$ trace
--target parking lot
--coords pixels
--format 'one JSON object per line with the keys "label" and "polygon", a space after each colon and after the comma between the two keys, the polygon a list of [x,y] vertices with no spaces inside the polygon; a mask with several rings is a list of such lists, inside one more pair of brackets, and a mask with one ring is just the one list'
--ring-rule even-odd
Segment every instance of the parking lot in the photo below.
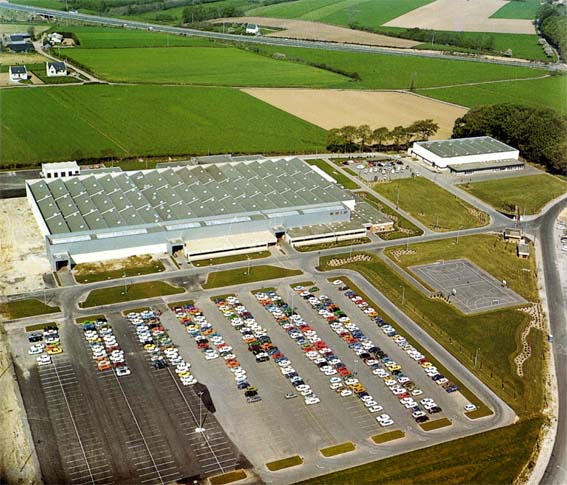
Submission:
{"label": "parking lot", "polygon": [[[409,346],[371,318],[369,309],[321,276],[306,299],[284,279],[272,291],[264,290],[268,302],[251,286],[233,291],[236,300],[227,307],[227,288],[222,301],[210,291],[183,307],[192,315],[172,311],[165,302],[135,316],[114,312],[89,329],[69,322],[59,322],[63,354],[52,356],[52,364],[38,367],[29,352],[26,332],[10,330],[18,376],[45,483],[158,483],[198,479],[249,467],[265,481],[288,483],[489,429],[491,417],[472,421],[464,414],[468,401],[456,390],[446,391],[451,384],[429,366],[426,353],[415,355]],[[303,465],[271,473],[265,464],[296,455],[302,456]],[[326,459],[319,450],[349,441],[356,450]],[[370,438],[389,431],[403,431],[403,438],[377,446]],[[324,301],[340,307],[342,321],[330,321],[320,305]],[[426,432],[419,420],[432,421],[450,419],[449,426]],[[278,296],[293,307],[289,322],[282,318]],[[364,352],[376,346],[389,360],[382,362]],[[92,346],[99,333],[111,354],[100,357],[101,343]],[[237,324],[237,307],[247,323]],[[119,355],[109,368],[100,364]],[[169,365],[158,364],[166,355]]]}
{"label": "parking lot", "polygon": [[449,298],[449,302],[455,305],[464,313],[472,313],[524,303],[524,299],[512,290],[505,286],[491,275],[469,261],[464,259],[460,259],[409,267],[412,271],[427,284]]}
{"label": "parking lot", "polygon": [[[228,438],[214,416],[200,400],[206,401],[208,391],[205,386],[199,386],[200,397],[193,386],[180,386],[170,368],[154,369],[135,339],[130,325],[121,314],[112,314],[107,317],[118,343],[125,353],[130,374],[119,376],[113,368],[101,370],[90,354],[89,344],[78,325],[68,323],[59,325],[63,354],[51,356],[51,364],[37,366],[35,355],[28,355],[27,334],[19,330],[11,335],[15,356],[16,370],[45,483],[166,483],[186,479],[199,479],[239,468],[247,462]],[[199,425],[204,428],[204,432],[195,432]]]}

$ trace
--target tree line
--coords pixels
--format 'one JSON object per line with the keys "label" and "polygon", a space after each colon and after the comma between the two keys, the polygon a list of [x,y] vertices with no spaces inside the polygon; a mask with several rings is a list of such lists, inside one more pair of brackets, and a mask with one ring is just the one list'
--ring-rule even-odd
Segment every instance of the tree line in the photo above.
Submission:
{"label": "tree line", "polygon": [[519,149],[521,156],[531,162],[543,165],[551,172],[567,174],[567,118],[550,109],[504,103],[495,105],[477,107],[472,109],[462,117],[457,119],[455,123],[452,136],[456,138],[488,135]]}
{"label": "tree line", "polygon": [[348,26],[353,29],[368,31],[385,35],[417,41],[418,42],[457,47],[471,50],[488,52],[495,50],[495,40],[494,36],[486,33],[479,35],[468,35],[463,32],[453,32],[439,31],[428,29],[412,28],[396,31],[385,30],[362,25],[356,22],[352,22]]}
{"label": "tree line", "polygon": [[388,149],[395,150],[399,150],[407,148],[414,141],[423,141],[434,135],[439,130],[439,125],[431,119],[425,119],[416,121],[410,125],[405,127],[400,125],[390,129],[386,127],[381,127],[373,129],[367,124],[357,126],[349,125],[329,130],[327,145],[328,149],[335,152],[346,151],[364,150],[371,147],[382,150]]}
{"label": "tree line", "polygon": [[539,9],[536,22],[542,34],[549,43],[557,49],[562,60],[567,62],[567,11],[565,6],[545,4]]}

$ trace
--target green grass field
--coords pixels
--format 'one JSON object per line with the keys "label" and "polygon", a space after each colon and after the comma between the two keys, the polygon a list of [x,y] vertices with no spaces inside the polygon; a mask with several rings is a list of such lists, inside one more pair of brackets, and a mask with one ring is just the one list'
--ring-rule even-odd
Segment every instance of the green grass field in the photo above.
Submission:
{"label": "green grass field", "polygon": [[98,263],[87,263],[76,265],[73,270],[76,281],[80,283],[90,283],[94,282],[153,273],[164,271],[165,269],[161,261],[157,260],[153,260],[150,256],[141,256],[137,257],[131,257],[121,261],[121,265],[115,264],[109,265],[102,262]]}
{"label": "green grass field", "polygon": [[495,12],[490,18],[513,19],[519,19],[534,20],[541,3],[540,0],[513,0],[508,3]]}
{"label": "green grass field", "polygon": [[59,307],[55,307],[49,306],[36,299],[23,300],[13,301],[1,304],[0,305],[0,313],[7,319],[13,319],[24,318],[32,316],[54,313],[60,312],[61,311]]}
{"label": "green grass field", "polygon": [[567,183],[552,175],[543,174],[539,175],[491,180],[460,185],[463,189],[492,206],[498,210],[510,214],[515,214],[515,206],[519,206],[521,214],[536,214],[550,201],[567,192]]}
{"label": "green grass field", "polygon": [[376,27],[410,11],[429,3],[432,0],[300,0],[280,3],[248,10],[246,15],[307,20],[339,25],[348,27],[350,23],[355,22],[365,26]]}
{"label": "green grass field", "polygon": [[458,484],[498,484],[513,483],[528,461],[542,424],[542,418],[533,418],[514,425],[404,454],[310,479],[299,483],[311,485],[327,485],[331,484],[352,485],[397,484],[438,484],[443,483]]}
{"label": "green grass field", "polygon": [[193,261],[191,264],[196,267],[204,267],[213,265],[224,264],[234,262],[252,260],[265,258],[271,256],[270,251],[261,251],[257,252],[244,254],[237,254],[229,256]]}
{"label": "green grass field", "polygon": [[90,292],[82,307],[85,308],[137,300],[161,296],[183,293],[186,291],[182,288],[175,287],[165,282],[159,281],[154,282],[130,284],[126,286],[126,292],[124,285],[94,290]]}
{"label": "green grass field", "polygon": [[403,210],[431,229],[441,232],[482,226],[488,223],[487,215],[424,177],[417,177],[397,180],[390,183],[375,184],[373,189],[396,204],[399,196],[399,208]]}
{"label": "green grass field", "polygon": [[[494,50],[491,52],[499,53],[503,53],[511,48],[513,57],[528,59],[533,60],[545,61],[550,60],[545,54],[542,47],[537,43],[538,39],[537,35],[521,34],[491,33],[465,32],[461,34],[464,39],[474,39],[483,36],[489,36],[494,38]],[[447,45],[424,43],[415,47],[418,49],[455,51],[460,52],[477,52],[473,50]],[[515,0],[510,3],[520,3]]]}
{"label": "green grass field", "polygon": [[301,64],[276,60],[234,48],[218,48],[196,47],[192,48],[172,47],[171,48],[83,49],[65,51],[66,57],[107,80],[121,82],[190,84],[221,86],[272,86],[293,87],[297,86],[316,87],[330,87],[346,81],[345,77],[328,71]]}
{"label": "green grass field", "polygon": [[355,190],[361,187],[343,174],[337,170],[335,170],[333,166],[323,160],[319,159],[311,159],[306,162],[311,165],[315,165],[337,181],[337,183],[342,185],[346,189],[351,190]]}
{"label": "green grass field", "polygon": [[477,63],[448,59],[439,59],[347,52],[329,51],[318,49],[305,49],[267,45],[261,47],[261,51],[271,55],[277,52],[286,54],[289,59],[300,59],[306,62],[324,64],[351,73],[357,72],[362,80],[355,82],[351,80],[345,81],[343,85],[337,85],[338,88],[363,89],[408,89],[412,84],[417,89],[426,87],[445,86],[485,81],[502,80],[541,76],[545,75],[545,71],[519,67]]}
{"label": "green grass field", "polygon": [[30,5],[42,8],[58,10],[65,10],[65,2],[61,0],[10,0],[11,3],[25,5]]}
{"label": "green grass field", "polygon": [[[92,85],[62,87],[55,89],[13,89],[0,91],[2,110],[0,165],[9,167],[11,163],[27,163],[112,156],[116,157],[157,156],[217,153],[287,153],[325,149],[327,132],[235,89],[158,86],[100,86]],[[33,137],[29,120],[55,118],[58,123],[38,123],[33,126]]]}
{"label": "green grass field", "polygon": [[[417,90],[418,93],[426,96],[472,108],[478,106],[490,104],[507,103],[523,104],[535,107],[547,107],[558,111],[563,115],[567,114],[567,76],[554,76],[542,79],[485,84],[472,86],[461,86],[430,90]],[[537,75],[537,71],[532,72]]]}
{"label": "green grass field", "polygon": [[201,286],[206,289],[250,283],[251,282],[282,278],[299,275],[303,272],[299,270],[293,270],[271,265],[259,265],[257,266],[251,266],[249,272],[247,267],[243,267],[235,269],[215,272],[211,272],[208,276],[207,282]]}
{"label": "green grass field", "polygon": [[221,45],[205,38],[191,37],[138,30],[134,30],[119,28],[84,26],[76,26],[56,25],[53,29],[54,31],[73,32],[81,44],[72,50],[112,48],[173,47],[185,46],[196,47],[220,46]]}

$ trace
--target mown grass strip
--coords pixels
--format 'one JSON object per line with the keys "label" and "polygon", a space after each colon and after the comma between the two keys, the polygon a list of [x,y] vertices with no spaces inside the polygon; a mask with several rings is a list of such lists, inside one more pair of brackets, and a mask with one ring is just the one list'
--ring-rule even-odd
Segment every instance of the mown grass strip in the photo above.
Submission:
{"label": "mown grass strip", "polygon": [[187,305],[192,305],[194,304],[194,300],[182,300],[182,301],[170,303],[168,305],[169,308],[172,309],[176,307],[179,307]]}
{"label": "mown grass strip", "polygon": [[90,263],[77,265],[73,270],[76,281],[83,284],[127,277],[150,274],[163,271],[166,269],[160,260],[154,260],[149,256],[147,257],[132,257],[121,261],[119,267],[115,269],[104,269],[109,265],[104,263]]}
{"label": "mown grass strip", "polygon": [[450,419],[446,418],[442,418],[440,419],[423,423],[420,423],[420,427],[425,431],[430,431],[450,426],[452,425],[452,421]]}
{"label": "mown grass strip", "polygon": [[34,324],[36,325],[26,326],[25,329],[26,332],[31,332],[40,331],[48,327],[57,327],[58,325],[54,322],[47,322],[49,323]]}
{"label": "mown grass strip", "polygon": [[393,431],[379,434],[371,437],[372,441],[377,444],[383,444],[395,440],[400,439],[405,437],[405,433],[400,430],[395,430]]}
{"label": "mown grass strip", "polygon": [[79,324],[80,324],[91,321],[95,321],[99,319],[104,319],[106,318],[105,315],[101,314],[97,314],[99,315],[94,315],[75,319],[76,323]]}
{"label": "mown grass strip", "polygon": [[325,457],[331,457],[350,452],[354,451],[357,447],[351,442],[346,442],[341,444],[340,444],[321,449],[320,448],[320,453]]}
{"label": "mown grass strip", "polygon": [[176,287],[164,282],[158,281],[156,282],[138,283],[130,285],[123,285],[107,288],[94,290],[90,292],[82,307],[85,308],[124,302],[169,295],[184,293],[184,289]]}
{"label": "mown grass strip", "polygon": [[299,483],[314,485],[345,484],[362,485],[410,483],[414,482],[435,484],[456,482],[469,484],[478,483],[492,484],[513,483],[530,459],[535,441],[538,437],[543,420],[539,417],[522,421],[517,424],[400,455],[313,478]]}
{"label": "mown grass strip", "polygon": [[245,479],[247,475],[244,470],[236,470],[234,471],[208,478],[211,485],[222,485],[234,482]]}
{"label": "mown grass strip", "polygon": [[338,184],[342,185],[346,189],[351,190],[355,190],[360,188],[360,186],[349,178],[347,177],[339,171],[334,169],[332,166],[325,161],[320,159],[310,159],[305,161],[310,165],[316,166],[322,170],[335,180]]}
{"label": "mown grass strip", "polygon": [[267,463],[265,466],[271,471],[276,471],[304,464],[303,463],[303,459],[299,455],[295,455],[287,458]]}
{"label": "mown grass strip", "polygon": [[204,259],[196,261],[192,261],[191,264],[196,267],[203,267],[242,261],[253,260],[265,258],[271,256],[271,253],[268,251],[261,251],[261,252],[241,254],[216,258]]}
{"label": "mown grass strip", "polygon": [[329,242],[309,245],[295,246],[294,245],[294,249],[300,252],[307,252],[318,251],[331,248],[354,246],[370,243],[371,241],[369,238],[365,237],[364,238],[352,239],[334,242]]}
{"label": "mown grass strip", "polygon": [[62,310],[58,307],[49,306],[37,299],[27,299],[23,300],[11,301],[6,303],[0,304],[0,313],[7,319],[17,319],[46,314],[56,313]]}
{"label": "mown grass strip", "polygon": [[483,407],[479,409],[475,409],[474,411],[466,412],[465,414],[468,418],[472,420],[481,418],[486,417],[492,415],[492,413],[488,408],[484,407]]}
{"label": "mown grass strip", "polygon": [[240,285],[252,282],[290,277],[302,274],[302,271],[289,269],[268,265],[260,265],[247,268],[238,268],[230,270],[215,272],[210,273],[206,283],[202,285],[204,289],[208,289],[227,286]]}

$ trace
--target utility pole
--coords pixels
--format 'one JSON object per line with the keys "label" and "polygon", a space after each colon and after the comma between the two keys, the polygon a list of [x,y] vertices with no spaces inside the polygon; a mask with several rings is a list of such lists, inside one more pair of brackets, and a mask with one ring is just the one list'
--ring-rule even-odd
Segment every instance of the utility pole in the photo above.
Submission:
{"label": "utility pole", "polygon": [[459,226],[457,233],[456,243],[458,246],[459,242],[459,237],[462,226]]}
{"label": "utility pole", "polygon": [[396,205],[396,209],[399,209],[399,203],[400,191],[400,187],[398,184],[397,192]]}
{"label": "utility pole", "polygon": [[202,399],[203,391],[202,391],[198,393],[199,399],[199,418],[198,427],[195,428],[195,432],[199,433],[203,433],[205,430],[202,425]]}
{"label": "utility pole", "polygon": [[401,302],[402,306],[403,306],[405,302],[405,286],[400,286],[401,289],[402,287],[402,304]]}
{"label": "utility pole", "polygon": [[475,353],[474,364],[474,365],[475,370],[477,366],[478,354],[480,349],[478,347]]}

